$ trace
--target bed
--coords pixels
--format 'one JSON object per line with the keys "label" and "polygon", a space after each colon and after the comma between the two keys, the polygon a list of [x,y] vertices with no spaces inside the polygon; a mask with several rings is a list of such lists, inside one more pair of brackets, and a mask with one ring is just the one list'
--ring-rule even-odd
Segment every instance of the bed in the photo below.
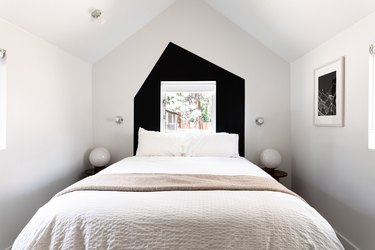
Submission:
{"label": "bed", "polygon": [[[330,224],[313,208],[300,197],[289,191],[261,169],[244,158],[238,156],[231,146],[219,153],[222,155],[197,156],[200,147],[200,154],[209,155],[207,143],[215,142],[211,153],[217,154],[217,145],[221,143],[219,137],[225,138],[225,145],[231,144],[223,133],[210,138],[202,137],[189,146],[178,146],[187,139],[173,137],[161,139],[157,133],[158,140],[147,138],[155,143],[160,143],[159,147],[148,147],[150,142],[145,140],[138,146],[145,145],[136,156],[126,158],[108,167],[96,175],[84,179],[59,193],[39,209],[14,242],[13,249],[343,249]],[[233,183],[227,184],[224,189],[216,185],[198,185],[193,188],[180,179],[176,188],[169,182],[159,185],[159,178],[148,191],[143,182],[140,189],[118,186],[124,176],[130,180],[135,176],[142,176],[184,178],[197,177],[210,178],[226,178],[232,181],[238,178],[253,178],[275,186],[275,190],[257,188],[253,189],[239,188]],[[108,178],[116,183],[112,186],[102,181]],[[163,149],[161,145],[170,139],[174,140]],[[148,155],[150,150],[156,155]],[[180,149],[186,153],[177,153]],[[161,155],[168,151],[168,156]],[[223,157],[222,153],[230,153]]]}

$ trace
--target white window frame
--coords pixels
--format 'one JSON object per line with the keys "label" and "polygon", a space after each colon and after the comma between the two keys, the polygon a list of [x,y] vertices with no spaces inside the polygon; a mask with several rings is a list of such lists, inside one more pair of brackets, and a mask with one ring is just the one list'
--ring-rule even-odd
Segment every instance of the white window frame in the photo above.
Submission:
{"label": "white window frame", "polygon": [[5,149],[6,147],[6,51],[2,49],[2,57],[0,57],[0,150]]}
{"label": "white window frame", "polygon": [[375,46],[373,43],[369,48],[370,55],[369,56],[369,118],[368,131],[369,129],[368,138],[368,145],[369,149],[374,149],[375,151]]}
{"label": "white window frame", "polygon": [[161,81],[161,85],[160,112],[160,132],[166,132],[165,123],[165,106],[164,101],[166,98],[166,92],[185,92],[189,91],[194,92],[204,92],[208,91],[213,93],[211,120],[211,131],[216,133],[216,81]]}

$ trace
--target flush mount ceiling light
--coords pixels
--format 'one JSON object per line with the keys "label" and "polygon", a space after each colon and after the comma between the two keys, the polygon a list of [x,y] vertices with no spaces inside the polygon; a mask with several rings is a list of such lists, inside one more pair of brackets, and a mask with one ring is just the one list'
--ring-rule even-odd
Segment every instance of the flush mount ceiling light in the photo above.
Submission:
{"label": "flush mount ceiling light", "polygon": [[105,23],[105,19],[102,16],[102,11],[98,9],[92,9],[90,12],[91,17],[93,21],[100,23],[98,24],[103,24]]}
{"label": "flush mount ceiling light", "polygon": [[102,14],[101,10],[97,9],[94,9],[91,13],[92,18],[97,19],[102,15]]}

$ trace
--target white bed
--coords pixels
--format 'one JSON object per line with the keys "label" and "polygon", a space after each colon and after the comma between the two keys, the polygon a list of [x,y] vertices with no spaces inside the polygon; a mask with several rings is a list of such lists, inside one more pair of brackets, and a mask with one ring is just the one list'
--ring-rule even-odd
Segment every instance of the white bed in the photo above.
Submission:
{"label": "white bed", "polygon": [[[53,198],[37,212],[14,242],[13,249],[343,249],[331,226],[318,212],[298,197],[279,192],[261,191],[172,191],[150,192],[86,191],[75,191]],[[161,173],[235,175],[251,175],[270,178],[264,171],[244,158],[214,157],[142,157],[136,156],[123,159],[102,171],[100,175],[119,173]]]}

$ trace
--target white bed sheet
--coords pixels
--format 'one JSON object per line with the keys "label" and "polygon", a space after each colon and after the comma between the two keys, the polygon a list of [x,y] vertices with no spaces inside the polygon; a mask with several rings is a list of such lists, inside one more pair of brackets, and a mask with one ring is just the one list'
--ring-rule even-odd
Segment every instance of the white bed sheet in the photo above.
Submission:
{"label": "white bed sheet", "polygon": [[218,157],[138,157],[132,157],[126,158],[114,164],[100,172],[98,174],[129,173],[161,173],[184,174],[204,174],[227,175],[250,175],[268,178],[272,178],[265,172],[256,165],[241,157],[236,158]]}
{"label": "white bed sheet", "polygon": [[[86,191],[77,191],[54,198],[38,211],[24,229],[14,243],[13,249],[343,249],[332,228],[318,212],[297,197],[282,193],[265,191],[194,191],[138,192]],[[121,173],[188,173],[238,175],[246,174],[271,178],[258,167],[243,158],[183,157],[129,157],[111,166],[98,174]]]}

